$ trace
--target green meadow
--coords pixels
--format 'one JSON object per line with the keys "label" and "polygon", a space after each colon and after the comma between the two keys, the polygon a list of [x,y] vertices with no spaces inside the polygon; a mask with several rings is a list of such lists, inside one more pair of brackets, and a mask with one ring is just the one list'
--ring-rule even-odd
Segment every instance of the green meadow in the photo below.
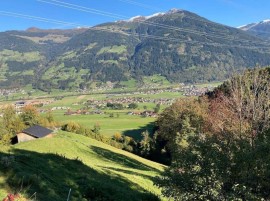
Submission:
{"label": "green meadow", "polygon": [[[0,166],[0,198],[5,197],[9,193],[18,190],[28,198],[35,194],[36,199],[41,201],[50,200],[58,201],[66,200],[70,188],[71,190],[71,200],[117,200],[122,201],[131,200],[166,200],[160,196],[161,194],[160,190],[153,183],[155,177],[158,176],[165,166],[159,164],[142,158],[128,152],[114,148],[101,142],[80,135],[64,132],[60,132],[52,138],[35,140],[18,144],[10,148],[9,155],[7,151],[0,152],[1,157],[9,157],[13,156],[17,159],[13,161],[9,167]],[[10,184],[14,188],[9,188]]]}
{"label": "green meadow", "polygon": [[[108,136],[111,136],[118,132],[132,137],[136,139],[139,139],[142,132],[146,130],[151,130],[153,126],[153,122],[157,119],[149,117],[144,117],[128,115],[126,113],[116,112],[113,111],[114,115],[114,117],[109,117],[109,114],[104,114],[82,115],[72,115],[68,116],[64,115],[64,112],[59,111],[61,112],[54,112],[55,121],[56,120],[63,123],[68,123],[69,121],[73,121],[78,123],[84,126],[84,127],[93,128],[96,123],[100,126],[101,130],[100,129],[101,134]],[[119,114],[119,117],[116,115]]]}

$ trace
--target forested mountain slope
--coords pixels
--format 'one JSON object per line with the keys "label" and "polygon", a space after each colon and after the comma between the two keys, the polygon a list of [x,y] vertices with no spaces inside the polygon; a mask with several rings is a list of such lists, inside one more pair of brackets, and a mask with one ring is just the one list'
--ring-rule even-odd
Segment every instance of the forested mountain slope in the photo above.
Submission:
{"label": "forested mountain slope", "polygon": [[251,35],[241,30],[212,22],[193,13],[182,10],[173,9],[165,13],[159,13],[149,17],[136,17],[132,19],[103,24],[87,29],[63,30],[40,30],[36,28],[32,28],[24,32],[12,31],[1,33],[0,37],[5,38],[1,40],[0,51],[1,70],[0,75],[0,85],[5,87],[12,86],[23,86],[30,83],[34,87],[46,90],[54,88],[67,89],[88,87],[92,82],[99,81],[105,82],[109,81],[116,82],[134,78],[139,80],[144,76],[159,74],[174,82],[203,82],[226,79],[233,73],[247,68],[251,68],[257,65],[265,66],[270,64],[270,45],[264,40]]}

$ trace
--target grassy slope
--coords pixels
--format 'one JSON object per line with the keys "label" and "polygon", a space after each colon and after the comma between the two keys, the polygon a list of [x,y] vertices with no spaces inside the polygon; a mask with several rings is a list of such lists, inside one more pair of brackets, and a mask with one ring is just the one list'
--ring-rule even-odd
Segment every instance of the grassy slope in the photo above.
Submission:
{"label": "grassy slope", "polygon": [[[161,165],[139,157],[130,153],[117,149],[97,141],[83,136],[61,132],[52,139],[43,139],[22,143],[15,146],[13,151],[16,156],[16,162],[13,166],[15,173],[9,173],[4,175],[4,179],[10,180],[15,177],[18,182],[23,178],[26,185],[30,180],[31,185],[30,189],[25,192],[30,196],[36,191],[38,200],[65,200],[70,187],[72,190],[72,200],[83,200],[82,196],[92,200],[98,197],[102,200],[157,200],[157,196],[153,196],[150,192],[156,195],[160,195],[160,191],[157,187],[153,186],[153,179],[164,167]],[[0,175],[0,188],[1,186],[1,180],[3,176]],[[0,194],[3,198],[3,188]]]}
{"label": "grassy slope", "polygon": [[6,194],[6,192],[4,188],[4,178],[0,173],[0,194],[1,198],[5,196],[4,195]]}

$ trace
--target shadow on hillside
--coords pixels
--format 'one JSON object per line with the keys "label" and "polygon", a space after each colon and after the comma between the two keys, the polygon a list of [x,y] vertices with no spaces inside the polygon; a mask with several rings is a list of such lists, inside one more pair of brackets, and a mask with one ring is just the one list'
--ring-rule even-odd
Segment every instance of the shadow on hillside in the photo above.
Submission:
{"label": "shadow on hillside", "polygon": [[134,159],[128,157],[124,155],[113,152],[106,149],[94,146],[89,147],[98,155],[104,159],[108,161],[116,163],[125,167],[132,168],[145,171],[157,171],[155,168],[148,166]]}
{"label": "shadow on hillside", "polygon": [[115,172],[115,174],[124,173],[130,175],[134,175],[149,179],[149,180],[153,180],[151,181],[155,180],[155,177],[147,175],[147,172],[144,174],[129,170],[120,168],[108,167],[100,167],[104,170],[108,172],[112,172],[111,171]]}
{"label": "shadow on hillside", "polygon": [[123,134],[123,135],[131,137],[136,140],[140,140],[139,141],[142,139],[142,135],[141,134],[147,130],[151,136],[154,134],[155,130],[155,122],[151,122],[146,125],[138,128],[139,129],[128,130],[124,131]]}
{"label": "shadow on hillside", "polygon": [[[36,192],[36,199],[40,201],[49,201],[47,200],[59,201],[66,200],[68,195],[69,189],[72,189],[71,194],[71,201],[79,200],[81,201],[94,200],[111,201],[115,200],[119,201],[132,200],[136,201],[143,200],[160,200],[157,196],[147,192],[136,184],[118,176],[108,175],[84,165],[80,159],[68,159],[63,156],[55,154],[45,154],[29,151],[13,149],[12,154],[0,153],[0,169],[7,181],[8,185],[12,188],[14,192],[23,191],[29,198]],[[95,148],[96,152],[102,152],[96,148]],[[133,162],[127,162],[127,164],[133,164]],[[117,156],[115,160],[120,160]]]}

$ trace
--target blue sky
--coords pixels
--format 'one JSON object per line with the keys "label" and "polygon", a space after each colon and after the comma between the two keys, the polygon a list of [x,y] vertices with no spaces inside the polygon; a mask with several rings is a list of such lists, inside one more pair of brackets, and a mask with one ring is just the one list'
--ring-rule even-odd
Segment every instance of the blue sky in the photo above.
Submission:
{"label": "blue sky", "polygon": [[[29,27],[52,28],[70,28],[80,26],[92,26],[100,23],[117,20],[120,18],[127,18],[139,15],[150,15],[157,12],[164,12],[173,8],[184,9],[195,13],[213,21],[235,27],[253,22],[257,22],[266,19],[270,19],[270,0],[1,0],[0,5],[0,31],[9,30],[23,30]],[[74,7],[74,6],[66,4],[66,8],[50,4],[43,2],[50,2],[56,4],[63,3],[75,4],[83,7],[74,10],[67,7]],[[86,7],[89,9],[96,9],[95,13],[99,11],[109,12],[111,14],[99,15],[88,12],[84,12],[85,8],[81,8]],[[46,21],[45,18],[62,21],[75,24],[69,25],[61,23],[56,24]],[[29,16],[41,17],[41,20],[47,22],[35,21]],[[24,19],[17,14],[29,15],[24,17],[30,18],[32,19]],[[117,15],[122,15],[118,18],[112,17],[112,14]]]}

